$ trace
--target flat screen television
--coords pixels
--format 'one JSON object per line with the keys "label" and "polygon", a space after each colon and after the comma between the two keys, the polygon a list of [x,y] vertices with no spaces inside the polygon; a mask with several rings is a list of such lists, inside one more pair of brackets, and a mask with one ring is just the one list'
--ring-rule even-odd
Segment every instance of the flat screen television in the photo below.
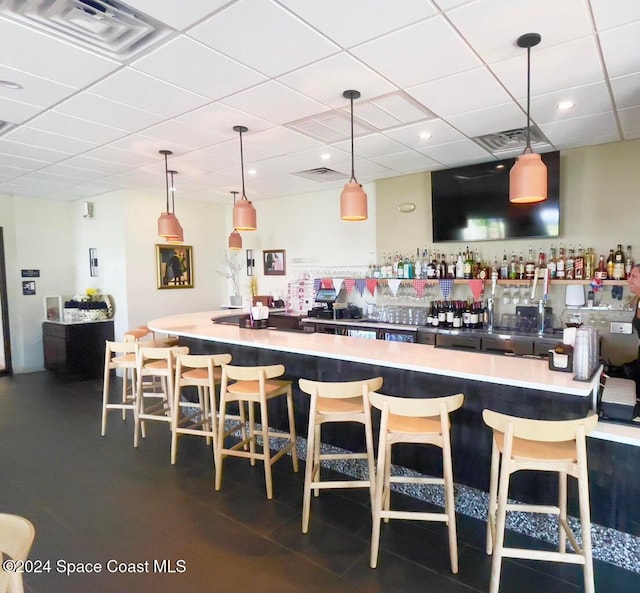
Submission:
{"label": "flat screen television", "polygon": [[433,242],[457,241],[462,242],[530,238],[559,237],[560,212],[559,207],[559,151],[541,154],[548,171],[548,199],[542,202],[531,204],[510,204],[509,199],[509,173],[515,162],[514,158],[431,172]]}

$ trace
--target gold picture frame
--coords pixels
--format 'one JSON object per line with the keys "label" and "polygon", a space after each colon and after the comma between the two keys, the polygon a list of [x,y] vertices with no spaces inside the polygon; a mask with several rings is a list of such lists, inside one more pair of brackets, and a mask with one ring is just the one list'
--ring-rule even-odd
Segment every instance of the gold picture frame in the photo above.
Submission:
{"label": "gold picture frame", "polygon": [[275,249],[273,250],[263,250],[263,257],[264,275],[286,275],[286,251],[283,249]]}
{"label": "gold picture frame", "polygon": [[189,288],[194,288],[193,269],[193,250],[192,246],[183,245],[161,244],[156,244],[156,251],[157,289],[164,289]]}

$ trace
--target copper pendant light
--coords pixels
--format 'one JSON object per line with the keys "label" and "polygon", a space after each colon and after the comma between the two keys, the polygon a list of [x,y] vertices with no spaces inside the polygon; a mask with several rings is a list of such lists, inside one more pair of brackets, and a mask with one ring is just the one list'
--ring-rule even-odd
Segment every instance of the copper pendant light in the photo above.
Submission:
{"label": "copper pendant light", "polygon": [[170,211],[169,204],[169,186],[168,169],[167,156],[173,154],[171,150],[161,150],[158,152],[164,156],[165,166],[166,201],[166,211],[161,214],[157,222],[158,230],[158,234],[161,238],[166,240],[179,237],[180,228],[181,228],[175,214]]}
{"label": "copper pendant light", "polygon": [[[242,238],[238,231],[234,228],[233,232],[229,235],[228,240],[228,250],[242,250]],[[229,193],[233,194],[234,202],[234,208],[236,204],[236,197],[238,193],[237,191],[232,191]]]}
{"label": "copper pendant light", "polygon": [[175,194],[176,190],[174,181],[174,177],[178,172],[174,170],[169,170],[168,173],[171,179],[169,190],[171,193],[171,213],[174,217],[174,225],[175,235],[167,238],[166,241],[169,243],[184,243],[184,233],[183,228],[179,220],[175,214]]}
{"label": "copper pendant light", "polygon": [[340,197],[341,219],[347,221],[361,221],[368,219],[367,195],[360,184],[356,181],[354,167],[354,131],[353,108],[353,101],[361,96],[360,92],[355,90],[347,90],[343,92],[343,96],[350,100],[351,110],[351,177],[349,182],[345,185]]}
{"label": "copper pendant light", "polygon": [[242,134],[248,131],[248,128],[244,126],[234,126],[233,130],[239,133],[240,139],[241,172],[242,180],[242,194],[240,199],[234,204],[233,213],[233,226],[236,231],[252,231],[257,230],[256,211],[252,203],[247,199],[245,191],[244,170],[243,151]]}
{"label": "copper pendant light", "polygon": [[523,154],[516,161],[510,172],[509,199],[512,204],[525,204],[539,202],[546,200],[548,191],[547,180],[547,167],[542,161],[541,156],[533,151],[530,144],[530,128],[531,124],[530,115],[530,58],[531,48],[539,44],[542,37],[536,33],[529,33],[518,38],[517,45],[527,49],[527,118],[526,147]]}

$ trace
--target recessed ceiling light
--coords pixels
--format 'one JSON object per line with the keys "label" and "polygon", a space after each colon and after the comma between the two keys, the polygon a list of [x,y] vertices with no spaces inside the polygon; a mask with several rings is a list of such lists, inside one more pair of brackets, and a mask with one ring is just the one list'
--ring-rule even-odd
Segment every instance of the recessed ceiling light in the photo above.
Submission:
{"label": "recessed ceiling light", "polygon": [[573,108],[574,107],[574,103],[572,101],[568,100],[564,100],[559,103],[557,107],[560,110],[569,110]]}
{"label": "recessed ceiling light", "polygon": [[322,153],[321,155],[321,159],[326,161],[331,159],[331,155],[328,153]]}
{"label": "recessed ceiling light", "polygon": [[419,138],[423,140],[427,140],[431,138],[432,137],[431,133],[427,131],[420,132],[419,137]]}
{"label": "recessed ceiling light", "polygon": [[258,172],[254,169],[248,169],[247,173],[250,175],[256,175],[257,173]]}
{"label": "recessed ceiling light", "polygon": [[24,88],[19,84],[11,81],[5,80],[0,80],[0,86],[10,89],[17,90]]}

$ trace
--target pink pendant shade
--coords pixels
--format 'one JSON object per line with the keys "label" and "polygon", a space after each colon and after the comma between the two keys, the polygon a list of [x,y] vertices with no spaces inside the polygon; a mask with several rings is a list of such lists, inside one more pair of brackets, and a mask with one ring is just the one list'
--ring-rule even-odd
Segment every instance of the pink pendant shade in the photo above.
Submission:
{"label": "pink pendant shade", "polygon": [[243,149],[242,134],[248,131],[248,128],[244,126],[234,126],[233,130],[239,133],[240,141],[241,172],[242,182],[242,194],[240,200],[234,203],[233,214],[233,226],[235,230],[242,231],[253,231],[257,229],[257,220],[256,211],[252,203],[247,199],[245,190],[244,169]]}
{"label": "pink pendant shade", "polygon": [[527,49],[527,112],[526,147],[523,154],[516,161],[510,172],[509,201],[515,204],[524,204],[540,202],[546,200],[548,191],[547,176],[547,167],[542,161],[541,156],[533,152],[530,143],[530,60],[531,48],[541,42],[541,36],[536,33],[529,33],[518,38],[517,45]]}
{"label": "pink pendant shade", "polygon": [[182,242],[184,239],[184,233],[179,221],[175,215],[175,202],[173,202],[173,212],[170,208],[169,199],[169,173],[171,173],[171,189],[174,193],[173,176],[178,171],[168,171],[167,157],[173,153],[169,150],[161,150],[158,152],[164,156],[165,164],[166,203],[166,211],[161,213],[157,222],[159,236],[169,242]]}
{"label": "pink pendant shade", "polygon": [[242,250],[242,236],[235,230],[229,235],[228,242],[228,248],[231,250]]}
{"label": "pink pendant shade", "polygon": [[350,181],[346,183],[340,197],[340,201],[341,219],[347,221],[361,221],[368,219],[367,194],[363,189],[361,184],[358,183],[355,177],[354,156],[354,132],[353,109],[353,101],[361,96],[360,92],[355,90],[347,90],[343,92],[343,96],[350,100],[351,112],[351,176]]}

